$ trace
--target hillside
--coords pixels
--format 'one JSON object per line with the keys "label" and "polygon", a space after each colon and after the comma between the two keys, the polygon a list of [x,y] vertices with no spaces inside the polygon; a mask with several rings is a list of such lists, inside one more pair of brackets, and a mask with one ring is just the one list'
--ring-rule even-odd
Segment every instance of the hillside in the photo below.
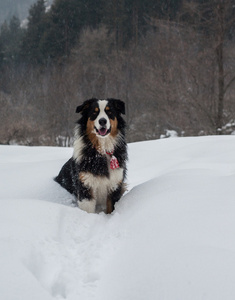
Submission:
{"label": "hillside", "polygon": [[[126,104],[127,138],[128,142],[157,139],[171,131],[175,131],[179,137],[224,134],[235,133],[235,103],[234,99],[235,89],[235,37],[235,11],[234,0],[222,1],[180,0],[159,1],[151,0],[132,1],[56,0],[49,10],[44,0],[38,0],[28,12],[28,22],[20,23],[16,17],[1,26],[0,34],[0,144],[17,144],[35,146],[60,146],[65,141],[73,139],[73,128],[76,121],[75,108],[87,99],[94,97],[99,99],[114,98],[123,100]],[[23,2],[13,1],[15,5]]]}
{"label": "hillside", "polygon": [[173,300],[180,299],[233,300],[235,296],[234,278],[235,274],[235,196],[235,140],[233,136],[216,137],[176,138],[129,144],[129,168],[128,176],[129,192],[121,199],[112,215],[98,214],[88,214],[71,205],[73,197],[52,180],[63,164],[72,154],[72,148],[0,146],[0,266],[0,298],[6,300],[50,300],[54,299],[137,300]]}

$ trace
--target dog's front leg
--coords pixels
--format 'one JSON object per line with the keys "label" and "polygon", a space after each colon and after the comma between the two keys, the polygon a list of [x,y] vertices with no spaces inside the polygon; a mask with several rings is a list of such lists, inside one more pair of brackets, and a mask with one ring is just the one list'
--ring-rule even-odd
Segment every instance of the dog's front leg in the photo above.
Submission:
{"label": "dog's front leg", "polygon": [[80,183],[78,191],[78,202],[77,200],[78,206],[79,208],[89,213],[95,213],[96,209],[96,201],[92,196],[91,190]]}
{"label": "dog's front leg", "polygon": [[108,198],[107,196],[106,213],[108,214],[112,213],[115,207],[115,203],[119,201],[119,200],[123,194],[125,190],[123,186],[123,184],[120,184],[117,189],[109,193]]}
{"label": "dog's front leg", "polygon": [[84,199],[76,201],[78,202],[78,207],[83,210],[87,212],[88,213],[95,213],[96,209],[96,201],[93,199]]}

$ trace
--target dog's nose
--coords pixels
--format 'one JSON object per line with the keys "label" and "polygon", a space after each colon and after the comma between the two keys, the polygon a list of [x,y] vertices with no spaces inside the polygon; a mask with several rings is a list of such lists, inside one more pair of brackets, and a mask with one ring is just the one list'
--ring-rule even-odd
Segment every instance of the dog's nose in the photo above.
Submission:
{"label": "dog's nose", "polygon": [[102,126],[105,126],[107,122],[108,121],[104,118],[102,118],[99,120],[99,124]]}

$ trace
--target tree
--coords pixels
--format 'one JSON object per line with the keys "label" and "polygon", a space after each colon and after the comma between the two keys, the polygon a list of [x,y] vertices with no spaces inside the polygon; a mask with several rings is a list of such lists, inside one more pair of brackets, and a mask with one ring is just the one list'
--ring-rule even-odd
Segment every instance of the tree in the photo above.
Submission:
{"label": "tree", "polygon": [[19,53],[20,45],[23,33],[23,29],[21,29],[19,20],[17,17],[13,16],[10,21],[9,24],[5,21],[1,27],[0,41],[2,49],[1,53],[2,59],[6,63],[17,62],[19,59]]}
{"label": "tree", "polygon": [[7,21],[6,21],[1,25],[0,32],[0,37],[1,51],[2,59],[4,60],[6,56],[6,50],[9,39],[9,27]]}
{"label": "tree", "polygon": [[32,63],[42,63],[43,59],[43,56],[41,50],[40,43],[45,31],[45,24],[46,26],[45,20],[46,12],[45,1],[43,0],[39,0],[33,5],[32,5],[29,11],[28,22],[28,27],[23,38],[21,49],[21,54],[24,59],[29,61]]}
{"label": "tree", "polygon": [[1,41],[1,38],[0,40],[0,68],[2,66],[4,59],[4,54],[3,45]]}
{"label": "tree", "polygon": [[190,2],[192,1],[187,0],[184,7],[185,9],[182,19],[185,21],[190,23],[200,34],[205,41],[204,45],[213,50],[214,59],[217,67],[216,73],[217,79],[217,88],[216,111],[213,117],[215,129],[217,134],[221,134],[224,123],[224,117],[225,99],[226,93],[235,80],[235,72],[232,74],[227,70],[225,65],[226,59],[224,52],[225,43],[228,41],[231,30],[235,23],[235,5],[234,0],[209,0]]}
{"label": "tree", "polygon": [[224,51],[224,46],[226,38],[228,38],[229,29],[234,21],[235,14],[234,7],[234,1],[226,1],[219,1],[215,9],[215,21],[212,25],[214,28],[216,36],[216,42],[217,42],[215,50],[216,54],[218,69],[218,111],[217,109],[216,123],[217,131],[220,135],[222,132],[223,120],[224,108],[225,94],[227,90],[232,83],[235,79],[235,73],[232,78],[231,76],[228,83],[225,82],[225,71],[224,66],[225,62]]}
{"label": "tree", "polygon": [[76,43],[79,37],[82,28],[87,26],[95,28],[100,23],[101,19],[101,11],[102,13],[101,5],[102,1],[97,2],[93,0],[86,1],[78,0],[56,0],[48,13],[47,18],[47,29],[41,42],[41,46],[45,57],[49,57],[53,59],[60,57],[68,57],[70,54],[72,48]]}

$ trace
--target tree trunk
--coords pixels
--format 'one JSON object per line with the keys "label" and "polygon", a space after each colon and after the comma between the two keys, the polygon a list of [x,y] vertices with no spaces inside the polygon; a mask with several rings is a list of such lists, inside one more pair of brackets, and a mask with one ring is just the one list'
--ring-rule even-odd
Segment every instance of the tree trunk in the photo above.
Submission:
{"label": "tree trunk", "polygon": [[224,93],[225,95],[224,87],[225,89],[224,80],[224,58],[223,54],[224,38],[224,9],[223,4],[219,4],[218,7],[219,31],[218,29],[218,44],[216,48],[216,52],[218,68],[218,104],[217,108],[216,125],[216,133],[218,134],[222,134],[223,119],[224,101]]}

